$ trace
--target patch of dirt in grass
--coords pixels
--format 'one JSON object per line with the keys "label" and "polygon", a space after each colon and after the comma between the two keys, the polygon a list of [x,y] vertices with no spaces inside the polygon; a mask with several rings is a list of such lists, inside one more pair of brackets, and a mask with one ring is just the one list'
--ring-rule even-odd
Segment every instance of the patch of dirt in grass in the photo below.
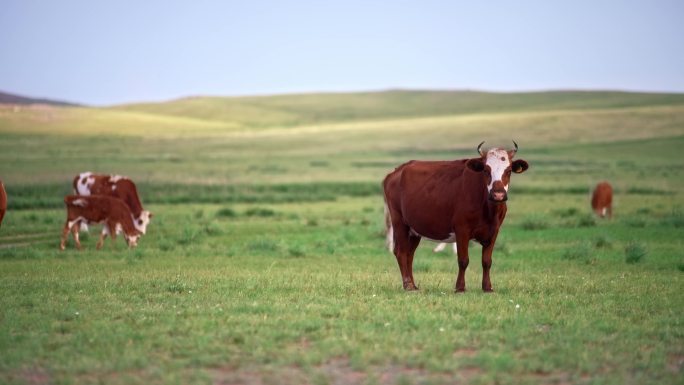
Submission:
{"label": "patch of dirt in grass", "polygon": [[678,354],[669,354],[666,366],[667,370],[673,373],[678,374],[676,373],[681,373],[684,366],[684,355]]}
{"label": "patch of dirt in grass", "polygon": [[229,368],[217,368],[206,371],[214,385],[272,385],[303,385],[323,383],[331,385],[363,385],[369,383],[375,383],[381,385],[392,385],[404,383],[419,384],[466,384],[476,377],[483,374],[482,370],[474,367],[462,369],[455,373],[433,372],[420,368],[411,368],[400,365],[377,365],[368,367],[364,370],[354,369],[348,358],[337,358],[308,369],[293,366],[268,370]]}
{"label": "patch of dirt in grass", "polygon": [[580,384],[589,382],[590,378],[582,378],[580,382],[577,382],[577,379],[573,379],[570,373],[560,372],[537,372],[529,376],[533,379],[533,382],[544,385],[570,385],[580,383]]}
{"label": "patch of dirt in grass", "polygon": [[47,370],[40,368],[21,369],[15,376],[10,376],[10,380],[17,379],[28,385],[43,385],[52,383],[51,378]]}
{"label": "patch of dirt in grass", "polygon": [[311,384],[306,375],[303,369],[296,367],[287,367],[274,370],[266,370],[264,371],[251,369],[217,368],[208,370],[207,373],[214,385],[274,385],[278,384],[287,385],[307,385]]}

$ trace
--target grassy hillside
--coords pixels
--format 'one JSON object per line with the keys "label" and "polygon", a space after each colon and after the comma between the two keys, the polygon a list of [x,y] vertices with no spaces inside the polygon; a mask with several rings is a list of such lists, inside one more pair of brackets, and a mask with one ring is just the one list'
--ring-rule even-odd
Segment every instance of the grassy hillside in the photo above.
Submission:
{"label": "grassy hillside", "polygon": [[589,109],[620,108],[642,106],[684,105],[684,94],[654,94],[640,93],[561,91],[557,92],[505,93],[491,93],[468,91],[389,91],[367,93],[313,94],[249,97],[202,97],[188,98],[167,102],[118,106],[113,109],[183,117],[191,117],[204,120],[235,123],[249,127],[294,126],[323,123],[357,121],[486,113],[572,109],[578,110]]}

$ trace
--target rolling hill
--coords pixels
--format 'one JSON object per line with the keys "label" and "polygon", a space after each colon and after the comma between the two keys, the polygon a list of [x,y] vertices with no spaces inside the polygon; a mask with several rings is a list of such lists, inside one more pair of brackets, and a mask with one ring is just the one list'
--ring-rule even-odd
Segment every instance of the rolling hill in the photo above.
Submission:
{"label": "rolling hill", "polygon": [[0,91],[0,104],[27,105],[34,105],[38,104],[42,105],[63,106],[78,106],[78,104],[63,101],[41,98],[35,98],[17,95]]}
{"label": "rolling hill", "polygon": [[560,91],[513,93],[496,93],[469,91],[409,91],[395,90],[382,92],[303,94],[247,97],[191,97],[160,103],[149,103],[114,106],[112,110],[189,118],[213,122],[228,122],[246,127],[294,126],[325,123],[441,116],[508,112],[623,108],[643,106],[684,105],[684,94],[665,94],[604,91]]}

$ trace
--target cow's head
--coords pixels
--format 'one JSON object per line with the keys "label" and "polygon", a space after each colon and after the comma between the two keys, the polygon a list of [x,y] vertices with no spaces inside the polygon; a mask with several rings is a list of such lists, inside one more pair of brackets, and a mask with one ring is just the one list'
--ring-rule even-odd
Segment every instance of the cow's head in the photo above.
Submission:
{"label": "cow's head", "polygon": [[139,231],[135,230],[132,234],[126,234],[124,231],[124,236],[129,248],[134,248],[137,246],[137,242],[141,234]]}
{"label": "cow's head", "polygon": [[488,197],[491,201],[498,202],[505,202],[507,199],[507,193],[509,185],[511,173],[522,173],[528,169],[528,163],[520,159],[513,161],[512,160],[518,149],[518,145],[514,142],[515,148],[511,150],[507,150],[500,148],[492,148],[485,152],[481,149],[483,142],[478,146],[477,150],[481,157],[467,160],[467,165],[471,170],[484,173],[487,185]]}
{"label": "cow's head", "polygon": [[145,234],[146,232],[146,228],[149,223],[151,218],[152,218],[152,213],[146,210],[143,210],[138,218],[133,218],[135,227],[141,234]]}

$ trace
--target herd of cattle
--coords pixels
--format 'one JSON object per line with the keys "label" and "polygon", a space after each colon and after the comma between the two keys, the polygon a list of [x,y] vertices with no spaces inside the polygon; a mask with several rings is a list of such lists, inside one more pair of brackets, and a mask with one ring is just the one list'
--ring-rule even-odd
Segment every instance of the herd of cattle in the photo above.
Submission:
{"label": "herd of cattle", "polygon": [[[414,254],[422,237],[440,242],[435,251],[443,250],[447,243],[452,243],[457,256],[459,269],[456,284],[456,291],[465,291],[465,272],[469,263],[468,242],[473,239],[482,245],[482,289],[487,292],[493,290],[489,275],[492,262],[492,254],[498,233],[506,215],[509,184],[512,173],[523,173],[529,168],[528,163],[522,159],[513,160],[519,146],[514,142],[514,149],[493,148],[482,150],[483,141],[476,149],[480,157],[448,161],[410,161],[399,166],[385,177],[383,181],[387,246],[395,256],[401,273],[403,285],[406,290],[417,290],[412,269]],[[114,240],[122,232],[129,247],[135,247],[140,236],[145,233],[153,214],[143,208],[134,182],[125,177],[84,172],[76,176],[73,181],[74,195],[65,196],[67,217],[61,236],[60,249],[64,251],[69,232],[73,237],[76,247],[80,250],[79,231],[91,224],[103,224],[96,248],[100,249],[108,235]],[[600,182],[594,190],[591,202],[593,211],[600,217],[612,217],[612,187],[606,182]],[[3,184],[0,180],[0,226],[6,210],[7,197]]]}

